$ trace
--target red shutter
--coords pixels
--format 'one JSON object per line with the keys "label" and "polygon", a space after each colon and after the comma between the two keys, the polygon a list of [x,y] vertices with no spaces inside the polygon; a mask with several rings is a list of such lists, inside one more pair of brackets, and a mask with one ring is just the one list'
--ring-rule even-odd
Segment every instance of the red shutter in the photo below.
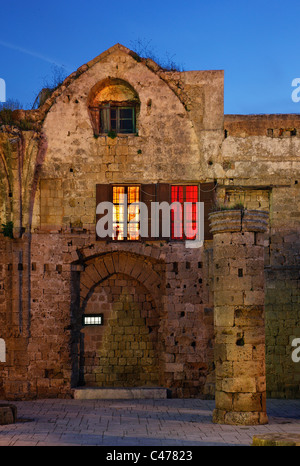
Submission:
{"label": "red shutter", "polygon": [[209,221],[209,220],[208,216],[211,211],[213,205],[215,201],[216,195],[216,189],[215,191],[216,183],[214,182],[210,182],[208,183],[201,183],[200,186],[200,202],[204,202],[204,239],[207,240],[212,240],[213,236],[210,230]]}
{"label": "red shutter", "polygon": [[146,205],[148,212],[148,220],[147,218],[148,226],[148,237],[146,238],[141,237],[142,240],[156,240],[159,238],[152,238],[151,235],[151,203],[156,201],[156,184],[145,184],[141,185],[141,202],[142,202]]}
{"label": "red shutter", "polygon": [[[97,184],[96,187],[96,208],[100,202],[113,202],[112,187],[112,185],[106,184]],[[99,237],[96,233],[96,240],[100,241],[104,241],[111,240],[111,237],[109,236],[103,238]],[[101,218],[107,214],[105,213],[103,214],[96,214],[96,225],[100,218]]]}

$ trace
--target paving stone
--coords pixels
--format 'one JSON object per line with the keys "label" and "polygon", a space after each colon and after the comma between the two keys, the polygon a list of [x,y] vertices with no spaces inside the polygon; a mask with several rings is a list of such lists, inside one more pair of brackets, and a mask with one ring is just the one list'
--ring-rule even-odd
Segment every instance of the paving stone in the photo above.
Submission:
{"label": "paving stone", "polygon": [[297,434],[293,433],[268,433],[270,434],[256,435],[254,436],[252,445],[255,446],[300,446],[300,433]]}
{"label": "paving stone", "polygon": [[15,403],[18,410],[18,417],[16,423],[0,427],[0,446],[17,445],[48,446],[79,445],[126,446],[201,446],[208,445],[221,446],[252,445],[255,439],[274,439],[286,441],[300,436],[300,400],[267,400],[267,409],[269,424],[253,426],[231,426],[212,423],[212,415],[215,405],[214,400],[186,399],[157,399],[121,400],[82,400],[46,399],[45,400],[19,401]]}
{"label": "paving stone", "polygon": [[167,398],[168,394],[168,390],[163,388],[156,387],[151,387],[147,388],[83,388],[78,388],[73,390],[74,399],[139,399],[154,399]]}

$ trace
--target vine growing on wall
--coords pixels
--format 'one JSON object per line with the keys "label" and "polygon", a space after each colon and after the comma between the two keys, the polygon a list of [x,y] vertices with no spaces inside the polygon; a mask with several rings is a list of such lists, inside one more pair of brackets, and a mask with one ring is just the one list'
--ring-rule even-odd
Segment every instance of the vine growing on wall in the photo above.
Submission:
{"label": "vine growing on wall", "polygon": [[13,223],[14,222],[10,221],[2,225],[2,233],[3,233],[5,237],[13,238]]}
{"label": "vine growing on wall", "polygon": [[4,162],[3,160],[7,173],[8,180],[10,187],[11,192],[12,190],[13,182],[12,163],[12,148],[10,143],[8,139],[2,144],[4,155]]}

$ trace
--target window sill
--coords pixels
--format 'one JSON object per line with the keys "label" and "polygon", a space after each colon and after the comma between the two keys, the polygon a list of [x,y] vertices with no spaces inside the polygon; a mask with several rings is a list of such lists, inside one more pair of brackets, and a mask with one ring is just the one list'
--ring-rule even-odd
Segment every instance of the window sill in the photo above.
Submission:
{"label": "window sill", "polygon": [[116,135],[112,137],[110,136],[106,133],[100,133],[98,134],[94,133],[94,138],[96,139],[101,138],[105,138],[107,137],[111,139],[120,138],[137,137],[139,136],[138,133],[116,133]]}

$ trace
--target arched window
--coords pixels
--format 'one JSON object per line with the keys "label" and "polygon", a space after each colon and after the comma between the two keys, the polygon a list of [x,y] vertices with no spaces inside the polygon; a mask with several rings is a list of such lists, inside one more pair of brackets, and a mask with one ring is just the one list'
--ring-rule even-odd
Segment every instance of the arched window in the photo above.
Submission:
{"label": "arched window", "polygon": [[134,89],[125,81],[114,78],[109,78],[95,85],[90,93],[89,100],[89,110],[95,135],[106,134],[110,135],[127,134],[136,134],[136,123],[140,105],[138,96]]}

